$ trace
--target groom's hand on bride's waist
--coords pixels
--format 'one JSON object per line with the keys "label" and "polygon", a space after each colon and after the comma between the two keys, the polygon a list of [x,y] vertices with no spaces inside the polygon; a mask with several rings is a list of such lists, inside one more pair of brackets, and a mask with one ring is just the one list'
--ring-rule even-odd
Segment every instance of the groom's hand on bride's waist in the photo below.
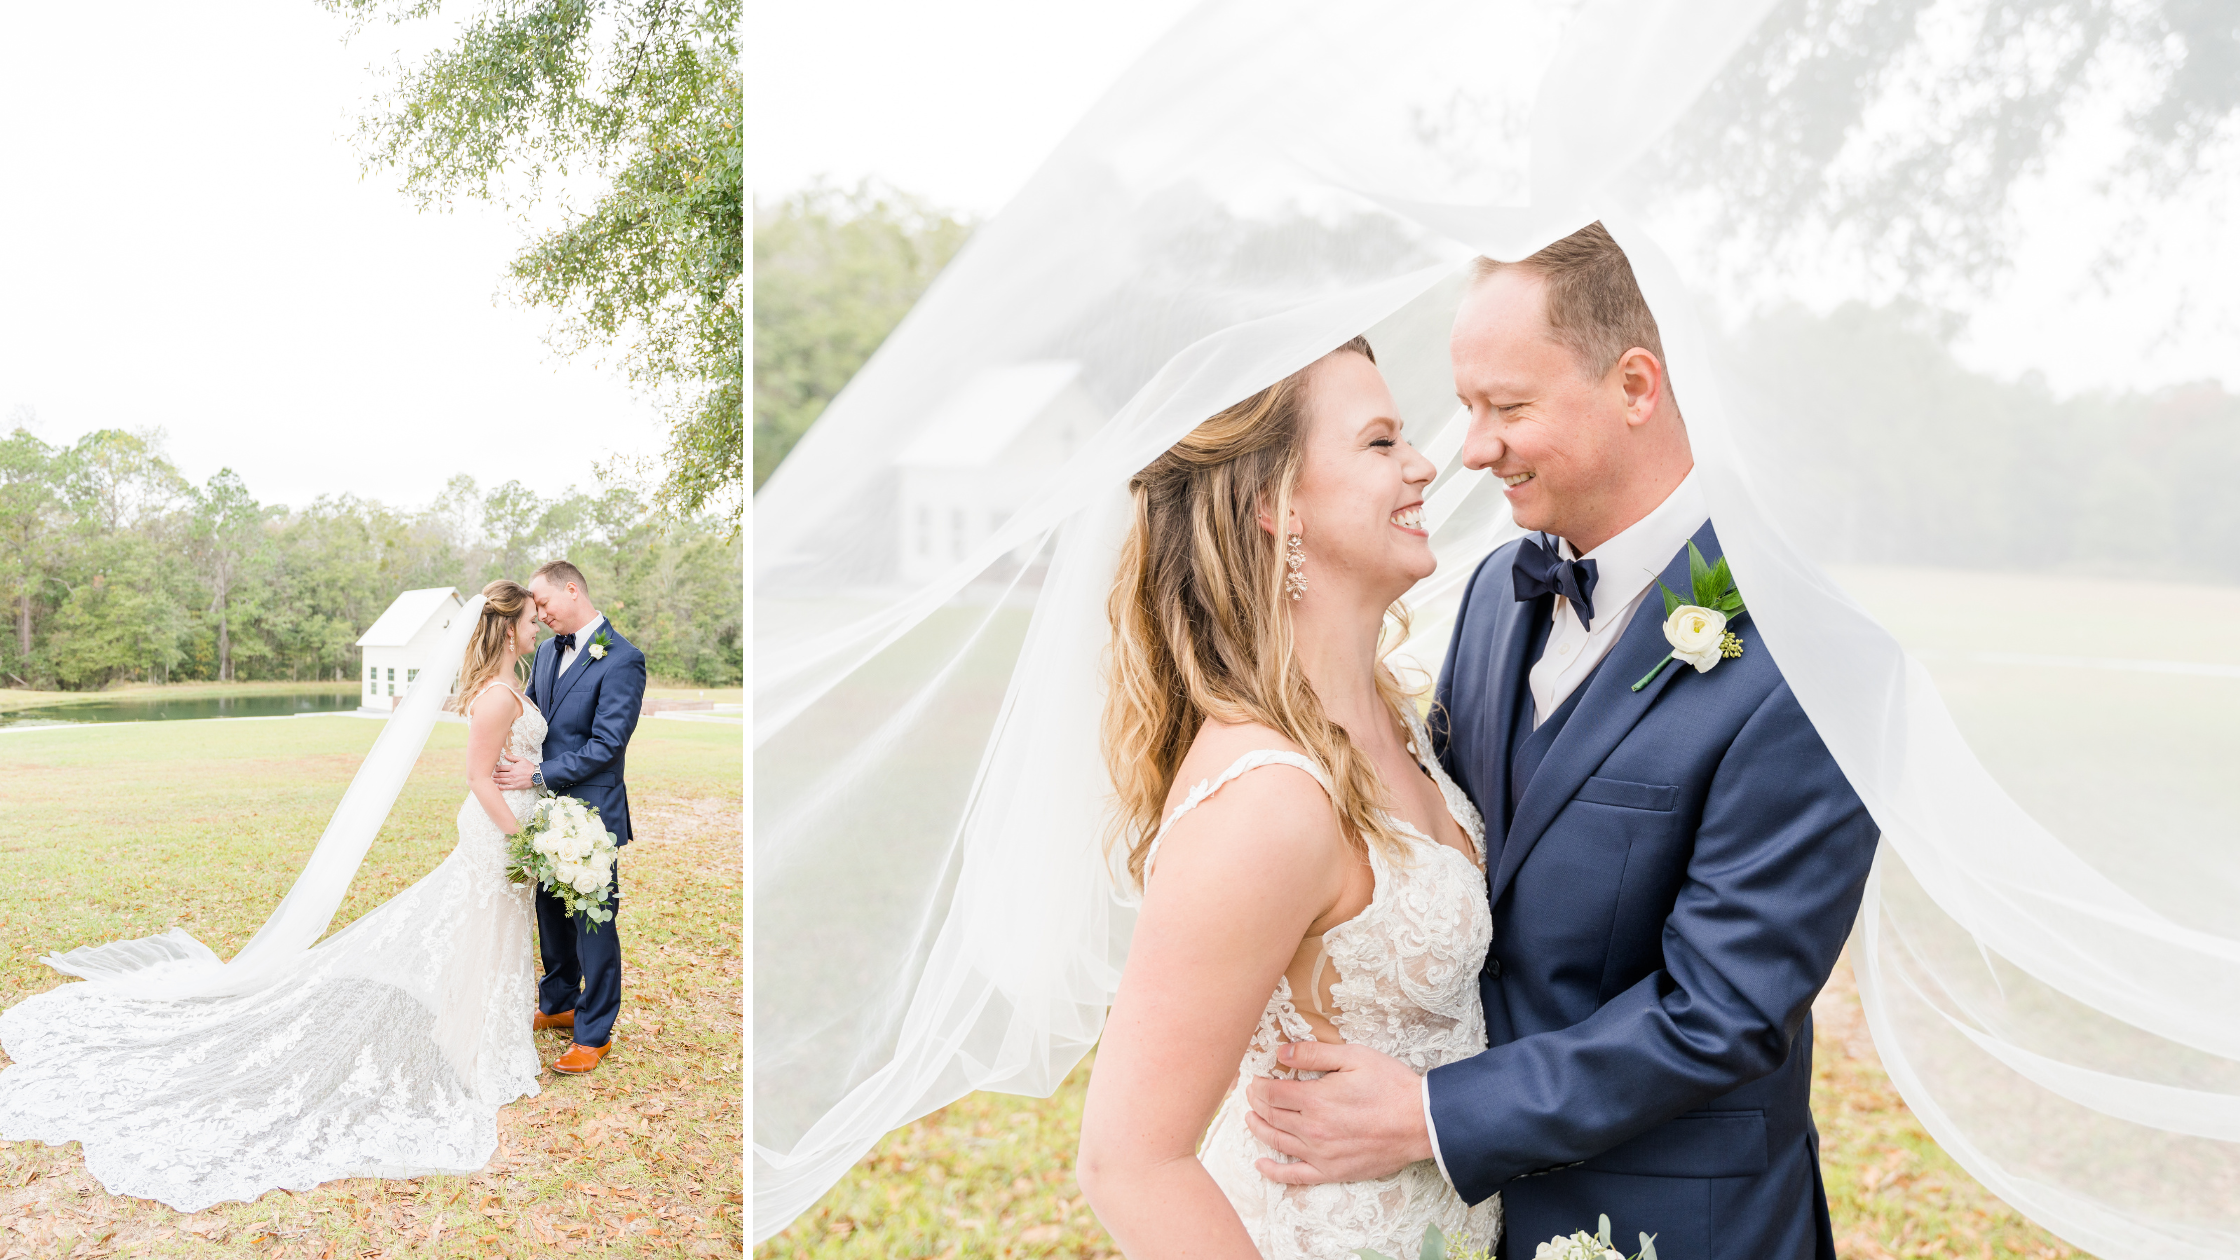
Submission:
{"label": "groom's hand on bride's waist", "polygon": [[507,752],[501,754],[500,760],[493,774],[493,783],[502,791],[526,790],[534,786],[533,776],[538,766]]}
{"label": "groom's hand on bride's waist", "polygon": [[1422,1079],[1401,1062],[1362,1046],[1304,1041],[1284,1046],[1278,1056],[1286,1068],[1327,1074],[1315,1080],[1251,1079],[1246,1087],[1249,1129],[1260,1141],[1298,1162],[1258,1161],[1259,1171],[1274,1182],[1296,1184],[1365,1180],[1385,1176],[1433,1155],[1421,1101]]}

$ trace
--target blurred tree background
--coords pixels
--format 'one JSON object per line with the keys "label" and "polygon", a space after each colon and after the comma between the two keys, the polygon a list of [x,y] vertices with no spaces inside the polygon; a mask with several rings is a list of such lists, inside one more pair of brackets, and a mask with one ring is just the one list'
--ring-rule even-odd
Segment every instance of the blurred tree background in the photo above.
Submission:
{"label": "blurred tree background", "polygon": [[[2228,470],[2240,466],[2240,398],[2213,379],[2152,391],[2101,391],[2060,398],[2035,374],[2008,381],[1967,368],[1952,348],[1966,325],[1960,316],[1914,301],[1849,303],[1827,312],[1781,307],[1741,323],[1731,346],[1763,360],[1810,367],[1785,379],[1815,381],[1811,391],[1761,389],[1743,372],[1742,420],[1769,446],[1812,457],[1790,464],[1821,469],[1823,481],[1762,486],[1814,553],[1840,562],[2078,571],[2240,583],[2240,500],[2227,492]],[[973,226],[894,189],[819,187],[755,209],[755,485],[759,487],[961,246]]]}
{"label": "blurred tree background", "polygon": [[866,184],[849,191],[818,185],[756,208],[754,219],[754,487],[759,488],[831,400],[880,345],[968,237],[972,225],[907,194]]}
{"label": "blurred tree background", "polygon": [[540,499],[513,481],[485,491],[462,474],[425,510],[402,510],[350,496],[320,498],[301,510],[261,503],[230,469],[194,486],[174,468],[155,433],[94,432],[66,446],[49,445],[19,425],[0,444],[0,686],[90,691],[117,682],[356,680],[361,662],[354,641],[402,590],[449,585],[471,593],[496,576],[522,580],[543,560],[566,556],[584,571],[598,605],[644,652],[657,679],[709,686],[738,685],[742,677],[742,552],[730,523],[706,516],[677,520],[625,488]]}

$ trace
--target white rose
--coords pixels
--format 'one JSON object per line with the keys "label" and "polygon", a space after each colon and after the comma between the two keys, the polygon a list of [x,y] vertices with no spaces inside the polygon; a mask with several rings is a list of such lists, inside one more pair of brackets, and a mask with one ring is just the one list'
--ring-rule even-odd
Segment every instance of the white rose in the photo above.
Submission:
{"label": "white rose", "polygon": [[1537,1245],[1534,1260],[1625,1260],[1619,1253],[1603,1246],[1598,1238],[1581,1231],[1569,1236],[1558,1237]]}
{"label": "white rose", "polygon": [[573,882],[574,889],[580,894],[587,896],[596,896],[604,890],[606,881],[600,873],[593,869],[586,868]]}
{"label": "white rose", "polygon": [[591,657],[595,660],[602,659],[606,653],[606,649],[604,645],[595,642],[589,646],[588,651]]}
{"label": "white rose", "polygon": [[1665,636],[1674,649],[1673,656],[1695,667],[1698,672],[1706,672],[1721,659],[1721,646],[1727,622],[1725,615],[1719,611],[1692,605],[1682,605],[1674,610],[1663,625]]}
{"label": "white rose", "polygon": [[554,864],[553,869],[554,878],[560,883],[572,885],[578,877],[582,874],[583,868],[572,862],[562,860]]}

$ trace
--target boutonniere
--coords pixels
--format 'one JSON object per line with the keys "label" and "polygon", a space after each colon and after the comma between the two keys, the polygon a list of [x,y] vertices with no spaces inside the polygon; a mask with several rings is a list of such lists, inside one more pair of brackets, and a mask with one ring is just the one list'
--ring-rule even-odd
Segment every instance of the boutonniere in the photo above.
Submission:
{"label": "boutonniere", "polygon": [[1693,666],[1699,673],[1707,672],[1722,659],[1736,658],[1743,654],[1743,642],[1728,628],[1732,620],[1746,614],[1745,604],[1736,587],[1725,556],[1715,565],[1708,564],[1692,540],[1688,545],[1693,602],[1686,602],[1660,583],[1666,615],[1662,631],[1673,649],[1631,688],[1635,692],[1650,684],[1675,657]]}
{"label": "boutonniere", "polygon": [[612,641],[607,629],[603,627],[592,639],[586,649],[593,660],[603,659]]}

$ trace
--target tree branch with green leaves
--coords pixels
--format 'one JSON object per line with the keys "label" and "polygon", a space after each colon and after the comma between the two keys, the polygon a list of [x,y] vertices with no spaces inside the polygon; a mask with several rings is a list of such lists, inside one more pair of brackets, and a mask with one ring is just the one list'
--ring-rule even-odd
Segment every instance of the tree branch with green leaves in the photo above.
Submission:
{"label": "tree branch with green leaves", "polygon": [[[741,79],[737,65],[738,0],[487,0],[461,21],[456,41],[410,65],[398,64],[359,129],[366,168],[400,172],[402,190],[422,209],[448,209],[462,196],[526,215],[541,206],[557,209],[559,225],[537,233],[506,269],[517,298],[559,314],[550,341],[565,355],[615,351],[633,384],[660,399],[671,424],[657,501],[677,516],[716,510],[737,527],[744,507],[744,200]],[[375,22],[402,25],[436,19],[441,0],[319,0],[358,31]],[[585,180],[598,189],[587,210],[566,196]]]}

